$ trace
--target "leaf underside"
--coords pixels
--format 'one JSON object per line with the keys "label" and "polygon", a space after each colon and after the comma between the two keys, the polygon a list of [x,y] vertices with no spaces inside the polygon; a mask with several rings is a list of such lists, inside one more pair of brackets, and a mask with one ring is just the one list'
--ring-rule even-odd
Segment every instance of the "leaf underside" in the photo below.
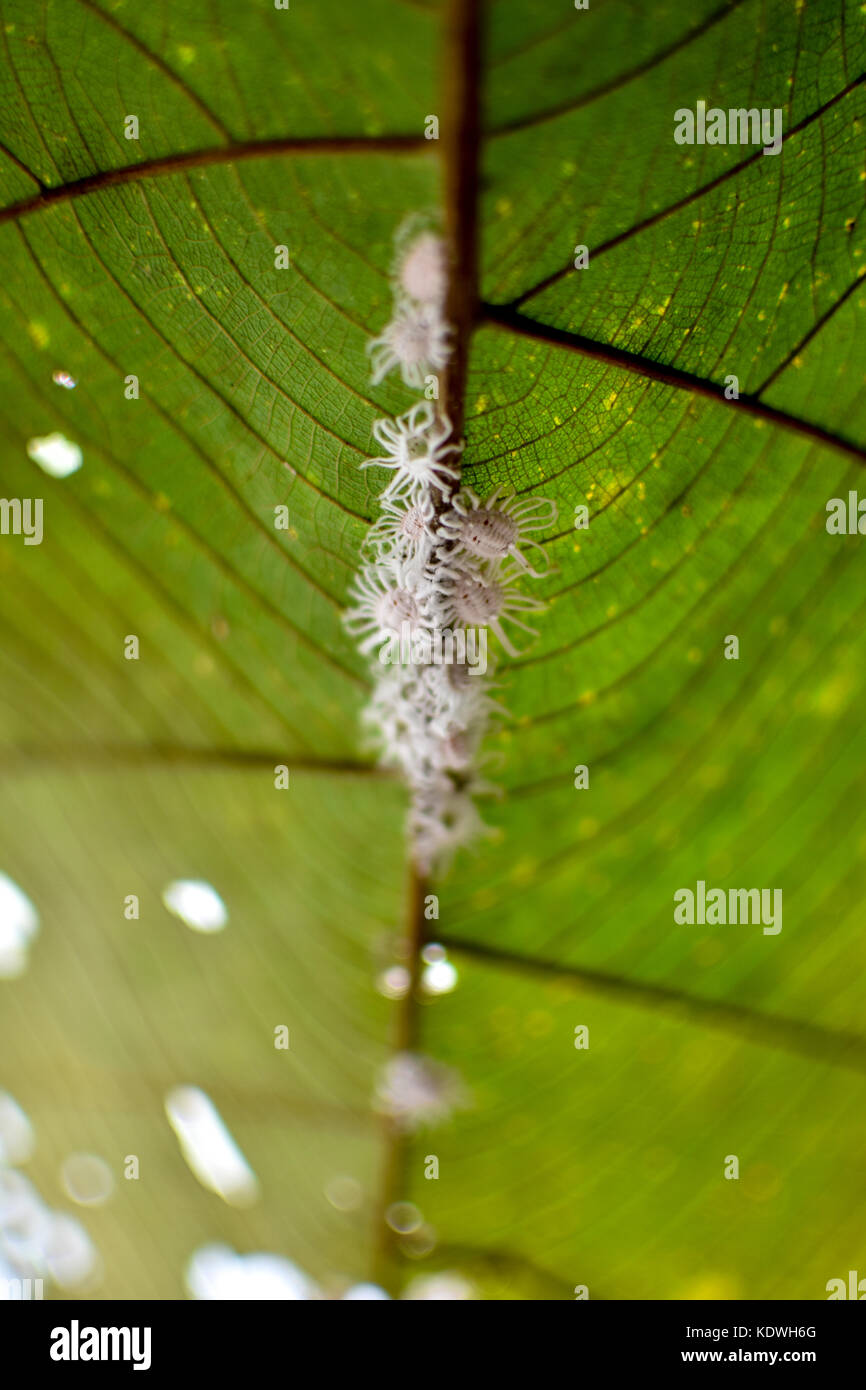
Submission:
{"label": "leaf underside", "polygon": [[[53,1206],[68,1206],[57,1172],[68,1152],[99,1152],[120,1176],[125,1154],[139,1154],[142,1176],[83,1218],[104,1260],[96,1297],[177,1298],[191,1252],[209,1241],[285,1254],[326,1286],[375,1277],[396,1292],[419,1271],[460,1269],[486,1298],[653,1298],[823,1298],[826,1281],[862,1264],[863,966],[863,539],[826,533],[826,501],[863,487],[866,439],[864,380],[864,19],[859,2],[718,1],[483,6],[477,153],[447,139],[460,22],[422,0],[270,4],[1,0],[0,396],[4,497],[44,497],[44,544],[0,536],[0,754],[6,785],[2,861],[43,919],[25,976],[1,983],[0,1080],[32,1117],[39,1143],[27,1171]],[[373,421],[417,399],[394,378],[373,389],[364,344],[388,319],[394,232],[408,212],[447,206],[458,160],[477,154],[477,315],[466,343],[464,478],[482,495],[502,482],[560,504],[539,639],[500,673],[510,719],[488,742],[505,795],[486,810],[495,834],[436,884],[439,920],[406,920],[419,895],[405,861],[402,788],[372,768],[357,731],[368,678],[339,618],[376,497],[365,459]],[[238,1212],[197,1185],[164,1118],[165,1092],[185,1083],[208,1092],[261,1181],[261,1202]],[[377,1068],[408,1045],[459,1069],[473,1104],[439,1132],[403,1139],[371,1107]],[[696,883],[784,890],[784,930],[675,925],[672,894]],[[673,143],[673,112],[696,104],[783,108],[783,151]],[[387,1000],[374,987],[404,939],[444,941],[460,977],[443,998]],[[164,911],[159,894],[176,877],[213,882],[232,915],[222,935],[194,935]],[[437,1236],[426,1260],[410,1259],[381,1218],[395,1200],[414,1201]],[[59,431],[81,446],[85,463],[71,478],[48,479],[27,455],[27,441]],[[323,1189],[342,1174],[360,1181],[361,1207],[336,1211]],[[439,114],[445,139],[423,140],[428,114]],[[125,635],[139,635],[141,660],[123,660]],[[274,790],[274,765],[291,767],[290,790]],[[122,917],[129,893],[141,896],[140,921]],[[571,270],[576,244],[589,246],[589,269]],[[440,1180],[424,1180],[426,1155],[439,1156]],[[272,1046],[278,1024],[290,1028],[290,1051]],[[574,789],[575,765],[589,766],[590,788]],[[723,659],[727,635],[739,637],[740,660]],[[735,1153],[741,1180],[722,1177]]]}

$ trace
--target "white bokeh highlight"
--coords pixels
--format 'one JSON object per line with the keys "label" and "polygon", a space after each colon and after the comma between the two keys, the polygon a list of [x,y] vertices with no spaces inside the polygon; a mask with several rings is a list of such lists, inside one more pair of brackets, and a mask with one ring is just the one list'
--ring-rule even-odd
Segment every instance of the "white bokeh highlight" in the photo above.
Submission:
{"label": "white bokeh highlight", "polygon": [[72,475],[82,467],[83,455],[80,447],[60,433],[54,433],[48,436],[31,438],[27,444],[27,455],[50,477],[61,479]]}
{"label": "white bokeh highlight", "polygon": [[162,894],[163,903],[170,912],[194,930],[205,933],[213,933],[221,930],[227,925],[229,918],[225,904],[216,890],[204,880],[177,880],[168,884]]}
{"label": "white bokeh highlight", "polygon": [[214,1192],[230,1205],[247,1206],[254,1202],[259,1194],[258,1180],[209,1097],[199,1087],[181,1086],[172,1090],[166,1097],[165,1107],[169,1122],[178,1139],[182,1153],[191,1170],[204,1187]]}

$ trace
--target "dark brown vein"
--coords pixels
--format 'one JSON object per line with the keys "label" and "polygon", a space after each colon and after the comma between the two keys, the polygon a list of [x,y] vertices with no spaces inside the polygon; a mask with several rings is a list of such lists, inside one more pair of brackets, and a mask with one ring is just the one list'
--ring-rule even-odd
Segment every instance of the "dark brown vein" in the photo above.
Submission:
{"label": "dark brown vein", "polygon": [[665,48],[576,98],[570,98],[533,115],[516,118],[512,121],[488,130],[488,138],[495,138],[532,128],[555,118],[581,109],[604,97],[617,91],[643,76],[711,31],[717,24],[735,11],[745,0],[727,0],[724,4],[711,14],[698,26],[683,34]]}
{"label": "dark brown vein", "polygon": [[390,780],[393,774],[374,765],[351,759],[325,759],[287,756],[283,750],[239,749],[235,748],[187,747],[162,743],[149,743],[140,745],[83,743],[79,746],[18,745],[0,749],[0,768],[7,772],[26,772],[41,769],[46,765],[66,767],[82,766],[104,768],[135,766],[190,766],[196,768],[218,768],[242,771],[261,767],[288,766],[289,772],[329,776],[359,776]]}
{"label": "dark brown vein", "polygon": [[[419,1028],[418,1011],[423,948],[426,941],[426,922],[424,908],[429,885],[410,863],[406,893],[405,920],[406,926],[402,943],[403,953],[409,972],[409,982],[405,996],[395,1009],[390,1045],[391,1056],[416,1050]],[[384,1147],[373,1247],[373,1278],[382,1285],[392,1284],[392,1261],[396,1252],[392,1232],[387,1223],[387,1211],[406,1189],[408,1181],[408,1147],[405,1134],[394,1119],[386,1115],[382,1119]]]}
{"label": "dark brown vein", "polygon": [[856,1034],[778,1015],[769,1015],[742,1005],[713,1000],[665,985],[640,982],[608,972],[524,955],[481,943],[464,940],[439,933],[437,939],[447,950],[495,966],[526,974],[572,981],[577,988],[608,997],[619,1003],[679,1015],[690,1021],[804,1057],[813,1062],[817,1060],[866,1074],[866,1039]]}
{"label": "dark brown vein", "polygon": [[209,108],[198,94],[155,52],[147,48],[135,34],[123,27],[111,13],[104,10],[92,0],[77,0],[78,5],[100,19],[108,27],[133,49],[149,64],[159,70],[178,91],[192,103],[199,113],[217,133],[227,140],[231,140],[231,133],[215,113]]}
{"label": "dark brown vein", "polygon": [[688,371],[663,364],[626,349],[610,346],[579,334],[544,324],[521,313],[511,306],[482,304],[480,310],[481,321],[543,343],[550,343],[577,352],[586,357],[675,388],[685,390],[776,426],[792,431],[847,454],[862,464],[866,462],[866,448],[842,436],[762,402],[754,395],[742,394],[735,400],[725,398],[724,387]]}
{"label": "dark brown vein", "polygon": [[37,185],[40,189],[45,188],[38,176],[25,164],[15,154],[6,144],[0,141],[0,152],[5,157],[22,173],[31,181]]}
{"label": "dark brown vein", "polygon": [[[680,199],[612,237],[592,249],[593,258],[597,258],[644,231],[674,215],[716,189],[764,157],[760,146],[747,158],[723,171],[714,178]],[[782,141],[783,147],[792,137],[806,129],[849,95],[866,80],[866,74],[861,74],[837,94],[783,133]],[[517,308],[570,274],[576,273],[570,261],[567,265],[554,272],[510,301],[510,307]]]}
{"label": "dark brown vein", "polygon": [[53,205],[100,191],[106,188],[192,169],[283,155],[292,157],[358,154],[430,154],[430,143],[415,135],[394,135],[381,137],[349,136],[291,138],[284,137],[236,143],[209,149],[174,154],[92,174],[54,187],[0,209],[0,224]]}
{"label": "dark brown vein", "polygon": [[864,278],[860,275],[842,294],[815,322],[812,327],[791,350],[756,390],[755,397],[761,397],[792,362],[827,324],[847,301],[857,288],[864,285]]}
{"label": "dark brown vein", "polygon": [[454,330],[453,350],[444,375],[443,406],[450,416],[456,438],[463,430],[469,345],[477,313],[478,279],[477,254],[477,200],[480,136],[478,90],[480,79],[480,24],[478,0],[449,0],[446,36],[445,109],[448,115],[444,124],[442,147],[445,187],[446,227],[451,254],[447,317]]}
{"label": "dark brown vein", "polygon": [[[477,198],[480,131],[478,103],[480,76],[481,21],[479,0],[448,0],[444,44],[445,99],[442,138],[446,232],[450,255],[447,319],[453,328],[452,353],[442,379],[440,406],[449,415],[456,438],[462,433],[469,347],[477,316]],[[418,1047],[420,982],[423,947],[428,938],[424,903],[430,887],[425,877],[410,865],[404,946],[410,974],[409,987],[398,1011],[392,1044],[395,1052],[412,1051]],[[392,1121],[385,1121],[385,1154],[380,1185],[376,1261],[378,1278],[388,1282],[396,1252],[385,1218],[389,1206],[404,1192],[408,1183],[409,1144]]]}

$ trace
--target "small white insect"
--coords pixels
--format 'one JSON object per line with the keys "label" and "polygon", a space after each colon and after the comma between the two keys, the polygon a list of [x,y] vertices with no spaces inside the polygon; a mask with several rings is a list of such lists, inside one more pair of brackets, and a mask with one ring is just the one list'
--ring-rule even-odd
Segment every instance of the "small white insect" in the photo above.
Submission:
{"label": "small white insect", "polygon": [[450,329],[433,305],[404,300],[397,304],[394,316],[380,335],[367,343],[367,351],[371,358],[373,385],[379,385],[393,368],[399,367],[404,383],[416,389],[423,389],[425,375],[439,371],[446,366],[450,351],[449,341]]}
{"label": "small white insect", "polygon": [[411,1132],[417,1129],[439,1125],[450,1119],[455,1109],[468,1107],[468,1097],[459,1075],[449,1067],[417,1053],[403,1052],[395,1055],[386,1064],[377,1083],[375,1100],[380,1111],[389,1116],[399,1128]]}
{"label": "small white insect", "polygon": [[422,493],[416,500],[409,502],[388,500],[382,503],[381,515],[362,541],[362,550],[381,558],[390,557],[423,565],[429,557],[435,538],[435,512],[430,495]]}
{"label": "small white insect", "polygon": [[408,565],[382,563],[376,566],[365,565],[357,574],[350,594],[355,603],[344,614],[344,624],[348,632],[359,640],[359,650],[366,655],[393,636],[401,636],[404,624],[408,625],[409,635],[429,627],[429,620],[424,607],[425,585],[418,568]]}
{"label": "small white insect", "polygon": [[444,673],[428,668],[428,672],[422,673],[422,682],[425,678],[435,685],[435,696],[431,696],[431,719],[434,732],[441,737],[448,737],[455,724],[466,730],[484,730],[493,716],[507,717],[507,710],[490,696],[491,683],[488,679],[472,674],[470,666],[454,663],[443,668]]}
{"label": "small white insect", "polygon": [[444,772],[417,786],[408,819],[415,862],[422,873],[429,873],[434,866],[441,871],[448,865],[457,849],[468,845],[491,833],[483,821],[474,800],[474,795],[489,789],[474,782],[458,785]]}
{"label": "small white insect", "polygon": [[[550,571],[550,566],[542,548],[528,533],[548,529],[556,520],[557,504],[549,499],[520,497],[503,487],[498,487],[483,504],[477,495],[466,487],[452,499],[450,509],[441,518],[439,534],[454,545],[454,554],[474,557],[482,562],[496,562],[510,556],[531,576],[538,577]],[[540,555],[545,564],[543,569],[534,568],[520,548],[530,547]]]}
{"label": "small white insect", "polygon": [[489,627],[509,655],[516,658],[520,655],[503,628],[503,622],[507,620],[531,635],[537,635],[537,630],[528,626],[516,615],[538,612],[544,609],[545,603],[515,589],[512,585],[518,574],[517,569],[501,566],[486,575],[481,575],[469,568],[458,565],[445,572],[450,575],[448,590],[449,621],[467,627]]}
{"label": "small white insect", "polygon": [[[390,473],[379,499],[381,513],[363,541],[364,564],[354,584],[345,624],[365,656],[380,648],[372,665],[373,691],[361,718],[380,763],[401,773],[409,789],[408,836],[413,861],[422,874],[443,870],[456,850],[488,832],[479,814],[475,798],[499,791],[481,778],[481,769],[501,755],[484,750],[483,738],[491,717],[506,713],[491,696],[487,647],[488,627],[511,657],[519,656],[505,625],[535,634],[523,619],[545,606],[518,589],[516,581],[550,571],[537,535],[553,525],[557,506],[549,500],[520,497],[500,486],[484,503],[470,488],[460,488],[460,458],[463,448],[444,409],[426,399],[395,419],[378,420],[372,430],[380,452],[360,465]],[[420,391],[428,375],[446,366],[451,351],[450,330],[443,317],[448,285],[446,246],[432,217],[422,214],[408,217],[398,233],[392,277],[394,310],[391,322],[368,346],[375,384],[397,367],[406,383]],[[407,1054],[396,1060],[379,1088],[382,1107],[410,1129],[444,1108],[444,1083],[426,1060]]]}
{"label": "small white insect", "polygon": [[447,271],[445,245],[442,238],[431,231],[424,231],[407,243],[398,257],[397,279],[400,290],[411,299],[423,305],[431,305],[438,310],[443,310],[447,288]]}
{"label": "small white insect", "polygon": [[459,479],[459,471],[447,462],[449,456],[459,455],[463,447],[462,443],[451,442],[452,428],[448,415],[436,413],[431,402],[423,401],[395,420],[385,419],[376,421],[373,426],[374,437],[383,450],[383,454],[365,461],[362,468],[377,466],[392,470],[394,477],[381,495],[382,504],[400,499],[410,499],[421,504],[430,503],[430,489],[449,495],[451,482]]}
{"label": "small white insect", "polygon": [[416,668],[396,665],[382,668],[367,706],[362,713],[362,720],[370,733],[372,746],[378,752],[383,766],[401,770],[411,784],[414,778],[422,742],[428,737],[429,708],[425,700],[425,693]]}

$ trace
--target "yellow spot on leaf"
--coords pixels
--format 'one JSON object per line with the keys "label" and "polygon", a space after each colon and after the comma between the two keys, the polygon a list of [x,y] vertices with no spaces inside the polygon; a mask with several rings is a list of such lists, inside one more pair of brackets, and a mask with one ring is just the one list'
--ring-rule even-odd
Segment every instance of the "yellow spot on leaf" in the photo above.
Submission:
{"label": "yellow spot on leaf", "polygon": [[534,1010],[526,1016],[524,1027],[525,1031],[530,1037],[539,1038],[547,1035],[552,1031],[554,1024],[553,1016],[546,1010]]}
{"label": "yellow spot on leaf", "polygon": [[[740,1286],[734,1278],[723,1274],[707,1273],[694,1279],[674,1295],[679,1300],[737,1300],[740,1295]],[[798,0],[798,7],[802,4],[802,0]]]}
{"label": "yellow spot on leaf", "polygon": [[482,889],[474,894],[472,899],[473,905],[476,910],[482,911],[495,905],[496,899],[495,894],[489,889]]}
{"label": "yellow spot on leaf", "polygon": [[50,339],[50,336],[46,327],[43,323],[34,321],[28,324],[27,329],[28,335],[36,347],[41,350],[45,349]]}
{"label": "yellow spot on leaf", "polygon": [[512,881],[519,883],[526,884],[530,883],[533,879],[537,870],[537,863],[534,859],[528,858],[523,858],[516,863],[509,876]]}
{"label": "yellow spot on leaf", "polygon": [[824,683],[818,690],[813,703],[814,710],[819,714],[829,717],[837,714],[847,706],[852,687],[852,680],[850,676],[841,674]]}

